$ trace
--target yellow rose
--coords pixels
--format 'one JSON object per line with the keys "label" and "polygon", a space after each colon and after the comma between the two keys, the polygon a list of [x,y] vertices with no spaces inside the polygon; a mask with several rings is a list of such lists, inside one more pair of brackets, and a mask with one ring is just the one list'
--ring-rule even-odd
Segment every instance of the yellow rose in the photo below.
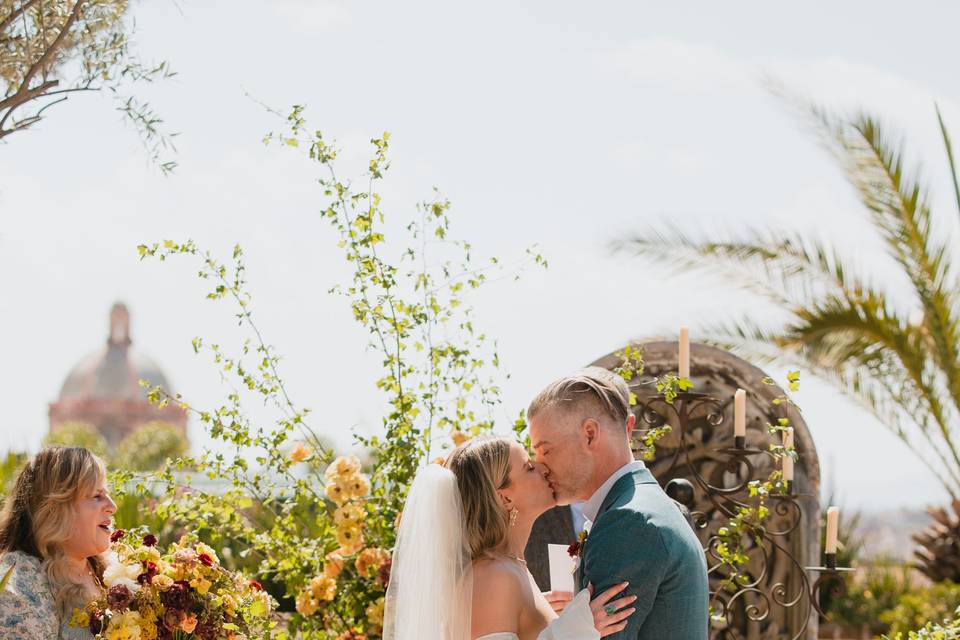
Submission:
{"label": "yellow rose", "polygon": [[376,576],[380,569],[389,556],[383,549],[372,547],[363,550],[356,559],[355,565],[357,570],[361,577],[368,578],[372,578]]}
{"label": "yellow rose", "polygon": [[344,477],[353,475],[359,472],[361,468],[360,462],[355,456],[351,455],[346,457],[339,457],[327,468],[326,473],[327,479],[332,479],[338,477]]}
{"label": "yellow rose", "polygon": [[314,614],[319,607],[319,603],[312,595],[311,590],[305,590],[298,595],[296,599],[296,611],[304,616],[310,616]]}
{"label": "yellow rose", "polygon": [[231,594],[224,593],[222,596],[222,603],[226,612],[231,616],[235,616],[237,607],[237,603],[235,598]]}
{"label": "yellow rose", "polygon": [[349,496],[355,498],[364,498],[370,493],[370,484],[366,477],[360,474],[356,474],[348,478],[347,483],[346,490]]}
{"label": "yellow rose", "polygon": [[167,575],[163,574],[159,574],[152,577],[151,584],[161,590],[167,590],[173,585],[174,581],[172,578]]}
{"label": "yellow rose", "polygon": [[335,478],[327,483],[325,490],[327,497],[329,498],[338,505],[342,505],[349,497],[348,487],[345,482],[343,482],[341,478]]}
{"label": "yellow rose", "polygon": [[332,601],[335,595],[337,588],[336,580],[326,575],[321,575],[311,579],[310,588],[313,597],[319,601]]}
{"label": "yellow rose", "polygon": [[289,454],[289,459],[295,463],[299,463],[308,459],[313,453],[311,448],[307,445],[301,442],[299,442],[294,445]]}
{"label": "yellow rose", "polygon": [[336,552],[332,552],[327,555],[323,573],[333,578],[338,577],[342,571],[344,566],[344,560],[342,556]]}
{"label": "yellow rose", "polygon": [[384,607],[385,609],[384,597],[381,597],[367,607],[365,611],[370,628],[369,629],[370,633],[375,636],[381,635],[384,616]]}
{"label": "yellow rose", "polygon": [[363,536],[359,527],[342,527],[337,529],[336,534],[337,540],[341,547],[340,551],[345,555],[351,555],[358,552],[363,547]]}
{"label": "yellow rose", "polygon": [[334,515],[334,521],[337,526],[345,525],[350,526],[358,525],[363,521],[365,513],[362,504],[350,503],[342,506],[335,510]]}

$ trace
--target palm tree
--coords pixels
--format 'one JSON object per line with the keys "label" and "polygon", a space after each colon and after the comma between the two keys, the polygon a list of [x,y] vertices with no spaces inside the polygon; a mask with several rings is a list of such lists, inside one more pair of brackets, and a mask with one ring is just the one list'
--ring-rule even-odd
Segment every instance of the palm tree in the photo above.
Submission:
{"label": "palm tree", "polygon": [[[929,467],[955,502],[960,494],[960,271],[960,248],[934,232],[934,223],[949,224],[953,219],[935,220],[931,207],[928,187],[920,173],[905,160],[904,145],[876,118],[864,112],[841,118],[815,106],[804,106],[818,135],[831,151],[857,193],[864,214],[884,242],[889,258],[909,283],[908,293],[848,268],[854,262],[824,240],[805,235],[753,229],[738,237],[718,238],[690,235],[674,224],[665,231],[650,230],[618,243],[616,248],[687,271],[724,273],[784,310],[789,317],[779,326],[762,326],[748,317],[715,323],[704,330],[712,341],[742,352],[754,359],[800,367],[832,382],[871,411]],[[935,109],[951,173],[956,204],[960,212],[960,192],[950,139],[939,108]]]}

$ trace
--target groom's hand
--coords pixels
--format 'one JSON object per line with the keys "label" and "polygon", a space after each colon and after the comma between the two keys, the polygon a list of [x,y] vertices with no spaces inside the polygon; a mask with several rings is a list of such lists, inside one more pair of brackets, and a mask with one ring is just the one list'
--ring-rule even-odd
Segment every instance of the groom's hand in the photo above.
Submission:
{"label": "groom's hand", "polygon": [[573,598],[574,593],[565,591],[549,591],[542,594],[556,613],[561,613],[566,606]]}

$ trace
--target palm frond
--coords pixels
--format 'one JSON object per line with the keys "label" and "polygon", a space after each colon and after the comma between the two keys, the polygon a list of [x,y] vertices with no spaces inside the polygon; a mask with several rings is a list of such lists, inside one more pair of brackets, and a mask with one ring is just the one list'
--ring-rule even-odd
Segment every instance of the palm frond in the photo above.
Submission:
{"label": "palm frond", "polygon": [[941,112],[938,105],[935,103],[935,109],[944,145],[946,151],[949,168],[950,168],[955,198],[957,203],[958,213],[960,215],[960,183],[958,180],[957,172],[953,152],[952,143]]}
{"label": "palm frond", "polygon": [[849,179],[885,241],[892,256],[901,266],[912,284],[917,302],[924,312],[924,324],[932,353],[947,380],[947,385],[955,405],[960,406],[960,351],[960,324],[955,312],[958,302],[953,283],[948,279],[952,256],[946,243],[934,239],[931,212],[927,195],[928,189],[907,171],[902,143],[888,133],[882,124],[870,115],[862,114],[850,119],[835,118],[823,109],[811,105],[810,110],[826,135],[832,140],[834,150]]}

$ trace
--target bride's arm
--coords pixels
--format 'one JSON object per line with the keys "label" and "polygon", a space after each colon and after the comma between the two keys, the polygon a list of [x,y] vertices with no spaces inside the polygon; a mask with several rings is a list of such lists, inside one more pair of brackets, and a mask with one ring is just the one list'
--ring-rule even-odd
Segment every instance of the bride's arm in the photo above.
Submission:
{"label": "bride's arm", "polygon": [[481,563],[474,568],[473,579],[472,622],[471,637],[475,639],[488,634],[508,633],[517,634],[522,600],[522,596],[519,581],[514,573],[499,566],[495,563]]}

